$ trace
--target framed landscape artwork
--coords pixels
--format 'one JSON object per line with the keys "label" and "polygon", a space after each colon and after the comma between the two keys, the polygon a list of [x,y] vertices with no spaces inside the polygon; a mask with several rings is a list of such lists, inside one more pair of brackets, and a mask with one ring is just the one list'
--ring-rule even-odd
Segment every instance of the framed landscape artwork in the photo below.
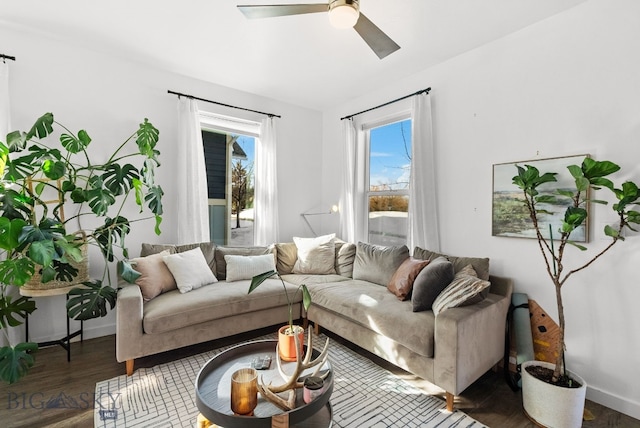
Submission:
{"label": "framed landscape artwork", "polygon": [[[513,183],[513,177],[518,174],[516,166],[530,165],[536,167],[542,175],[547,172],[556,172],[557,182],[545,183],[539,187],[540,193],[552,194],[556,195],[556,190],[561,189],[576,192],[575,181],[566,167],[570,165],[581,165],[583,160],[587,155],[572,156],[497,164],[493,165],[492,225],[492,236],[531,238],[536,238],[536,233],[527,209],[524,205],[524,197],[521,190]],[[537,208],[546,210],[550,214],[540,214],[539,219],[539,226],[543,235],[549,238],[549,224],[555,237],[559,237],[565,210],[570,203],[569,198],[558,196],[557,203],[549,204],[539,204]],[[570,239],[575,242],[588,242],[588,223],[586,223],[572,232]]]}

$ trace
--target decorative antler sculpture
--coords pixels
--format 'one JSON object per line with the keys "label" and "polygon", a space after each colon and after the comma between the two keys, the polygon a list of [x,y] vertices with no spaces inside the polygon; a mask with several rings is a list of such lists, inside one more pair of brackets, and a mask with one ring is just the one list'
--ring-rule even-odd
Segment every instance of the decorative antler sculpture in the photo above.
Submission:
{"label": "decorative antler sculpture", "polygon": [[[303,371],[318,366],[311,376],[317,376],[320,370],[328,359],[329,339],[328,337],[323,349],[319,356],[312,361],[313,347],[313,336],[312,328],[309,327],[307,342],[307,351],[302,361],[300,354],[296,352],[296,366],[294,371],[291,375],[287,375],[282,368],[282,363],[276,348],[277,364],[278,370],[285,383],[279,386],[265,385],[260,377],[258,384],[258,389],[264,398],[284,410],[291,410],[295,408],[295,399],[296,395],[295,390],[303,387],[303,383],[298,380]],[[287,400],[276,394],[289,391]],[[294,337],[296,349],[299,349],[299,340],[297,334]],[[329,375],[328,371],[319,376],[324,379]]]}

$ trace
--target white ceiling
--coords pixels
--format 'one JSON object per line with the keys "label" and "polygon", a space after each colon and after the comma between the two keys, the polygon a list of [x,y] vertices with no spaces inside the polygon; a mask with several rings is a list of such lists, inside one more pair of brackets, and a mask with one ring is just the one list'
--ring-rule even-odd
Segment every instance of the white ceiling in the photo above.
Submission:
{"label": "white ceiling", "polygon": [[341,104],[364,93],[432,66],[568,9],[587,0],[361,0],[361,11],[401,46],[400,50],[380,61],[353,29],[339,30],[330,26],[327,15],[322,13],[255,20],[248,20],[235,7],[240,4],[322,3],[322,0],[100,0],[0,0],[0,25],[31,31],[109,54],[138,61],[188,76],[302,106],[320,110]]}

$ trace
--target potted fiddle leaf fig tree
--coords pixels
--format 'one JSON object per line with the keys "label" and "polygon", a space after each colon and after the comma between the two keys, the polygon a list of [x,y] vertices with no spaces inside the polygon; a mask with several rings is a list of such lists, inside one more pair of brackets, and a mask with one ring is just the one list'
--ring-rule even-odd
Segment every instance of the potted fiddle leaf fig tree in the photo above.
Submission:
{"label": "potted fiddle leaf fig tree", "polygon": [[[266,280],[275,276],[279,279],[282,284],[287,301],[288,309],[288,324],[280,328],[278,332],[278,348],[280,358],[285,361],[296,361],[296,354],[303,355],[304,333],[304,327],[293,324],[293,306],[294,302],[291,297],[283,280],[276,271],[269,271],[253,277],[249,289],[248,294],[252,292]],[[307,287],[305,284],[300,284],[293,295],[294,297],[300,289],[302,292],[302,301],[305,311],[308,310],[312,302],[311,296]],[[298,349],[296,348],[294,336],[298,336]]]}
{"label": "potted fiddle leaf fig tree", "polygon": [[[586,389],[585,380],[565,369],[565,320],[562,290],[569,278],[589,267],[617,244],[625,239],[624,234],[626,230],[635,231],[634,226],[640,223],[640,212],[632,209],[640,203],[640,191],[637,184],[628,180],[617,186],[609,177],[621,169],[618,165],[609,161],[597,161],[585,156],[581,165],[571,165],[567,167],[575,183],[575,190],[559,189],[552,193],[545,190],[545,184],[557,181],[555,172],[541,172],[531,165],[517,166],[517,175],[513,177],[513,183],[521,190],[527,210],[535,231],[539,249],[544,261],[546,272],[555,291],[559,323],[559,337],[555,352],[556,360],[554,364],[540,361],[522,363],[523,405],[528,416],[544,426],[581,427]],[[611,206],[617,219],[614,225],[604,226],[604,234],[611,239],[604,248],[596,250],[592,257],[571,267],[566,261],[573,247],[586,252],[586,247],[571,240],[572,232],[585,224],[589,214],[587,206],[590,202],[608,206],[608,201],[587,198],[589,188],[594,190],[606,189],[615,200]],[[549,235],[543,232],[541,224],[554,208],[566,206],[560,230],[553,230],[549,225]]]}
{"label": "potted fiddle leaf fig tree", "polygon": [[[157,144],[160,133],[147,119],[109,156],[97,161],[91,156],[91,138],[84,129],[74,133],[54,120],[53,114],[46,113],[26,132],[16,131],[9,133],[0,144],[0,332],[9,344],[0,348],[0,379],[11,384],[25,375],[34,363],[32,352],[38,348],[36,343],[11,343],[7,330],[22,323],[37,308],[29,293],[17,293],[21,287],[63,288],[70,287],[67,311],[70,318],[84,320],[107,315],[107,304],[113,309],[118,291],[112,285],[109,266],[121,253],[123,259],[128,257],[125,239],[134,222],[145,218],[128,219],[123,213],[127,206],[138,205],[140,214],[147,210],[155,221],[155,233],[160,234],[163,190],[154,181],[155,168],[159,166]],[[101,279],[91,279],[80,272],[79,264],[86,262],[86,247],[94,244],[105,260]],[[64,208],[73,215],[65,217]],[[87,228],[89,224],[98,226],[93,229]]]}

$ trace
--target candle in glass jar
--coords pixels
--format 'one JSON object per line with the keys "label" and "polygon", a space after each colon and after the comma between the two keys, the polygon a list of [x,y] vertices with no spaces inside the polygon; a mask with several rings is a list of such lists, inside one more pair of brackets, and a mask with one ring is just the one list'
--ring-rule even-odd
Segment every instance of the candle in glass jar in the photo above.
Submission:
{"label": "candle in glass jar", "polygon": [[238,415],[252,416],[253,412],[257,405],[257,371],[252,368],[243,368],[233,373],[231,379],[231,408],[234,413]]}

